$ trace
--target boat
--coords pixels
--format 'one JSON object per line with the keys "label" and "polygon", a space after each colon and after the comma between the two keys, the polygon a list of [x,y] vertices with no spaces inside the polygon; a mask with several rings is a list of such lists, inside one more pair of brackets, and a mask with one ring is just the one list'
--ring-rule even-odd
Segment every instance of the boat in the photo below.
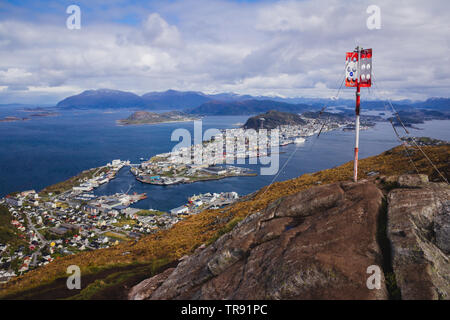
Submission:
{"label": "boat", "polygon": [[305,142],[305,139],[301,137],[299,137],[295,139],[294,142],[294,143],[299,144],[301,144]]}
{"label": "boat", "polygon": [[143,194],[139,194],[139,199],[142,200],[147,198],[147,194],[145,193],[141,193]]}

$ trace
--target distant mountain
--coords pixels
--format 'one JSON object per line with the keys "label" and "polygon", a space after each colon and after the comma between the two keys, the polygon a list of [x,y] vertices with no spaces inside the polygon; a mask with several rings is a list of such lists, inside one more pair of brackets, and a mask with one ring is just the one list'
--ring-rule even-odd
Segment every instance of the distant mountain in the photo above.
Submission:
{"label": "distant mountain", "polygon": [[244,129],[273,129],[279,126],[284,125],[302,125],[306,123],[298,114],[294,113],[281,112],[274,110],[269,111],[249,118],[244,125]]}
{"label": "distant mountain", "polygon": [[146,103],[148,108],[155,109],[178,109],[195,108],[207,102],[216,101],[229,102],[236,101],[240,101],[252,99],[256,99],[255,97],[248,95],[242,95],[231,93],[205,94],[201,92],[189,91],[184,91],[169,90],[162,92],[150,92],[142,95],[142,97]]}
{"label": "distant mountain", "polygon": [[172,90],[169,90],[164,92],[150,92],[143,95],[142,94],[142,98],[146,104],[147,108],[154,109],[178,109],[191,108],[196,107],[208,101],[212,100],[212,98],[200,92],[196,92],[190,91],[185,92]]}
{"label": "distant mountain", "polygon": [[404,110],[404,111],[414,109],[428,109],[442,111],[450,111],[450,98],[431,98],[424,101],[415,102],[408,100],[390,101],[392,102],[375,100],[363,101],[361,103],[361,108],[365,109],[380,110],[386,109],[385,107],[389,110],[391,110],[390,103],[391,103],[397,111]]}
{"label": "distant mountain", "polygon": [[273,99],[266,97],[256,97],[249,95],[243,95],[232,93],[219,93],[215,94],[208,94],[207,96],[211,98],[211,100],[226,101],[240,101],[252,99],[267,100],[273,100]]}
{"label": "distant mountain", "polygon": [[149,92],[139,96],[130,92],[107,89],[99,89],[97,90],[88,90],[76,95],[68,97],[58,103],[56,107],[65,108],[96,108],[100,109],[113,108],[139,108],[151,110],[180,110],[188,108],[195,108],[207,102],[215,100],[220,101],[240,101],[252,98],[252,96],[246,95],[241,95],[230,93],[223,93],[207,95],[201,92],[168,90],[163,92]]}
{"label": "distant mountain", "polygon": [[95,108],[99,109],[118,108],[142,108],[146,106],[145,102],[142,97],[130,92],[107,89],[100,89],[96,90],[88,90],[76,95],[66,98],[58,103],[56,107],[65,108]]}
{"label": "distant mountain", "polygon": [[[289,112],[305,111],[304,106],[308,106],[311,109],[318,109],[324,106],[353,107],[355,103],[353,99],[339,99],[309,98],[297,97],[293,98],[243,95],[232,93],[205,94],[201,92],[168,90],[163,92],[149,92],[141,96],[135,94],[131,92],[107,89],[88,90],[76,95],[68,97],[58,103],[56,107],[65,108],[96,108],[100,109],[113,108],[136,108],[152,110],[177,110],[190,109],[194,113],[212,114],[211,106],[221,108],[216,114],[245,114],[263,112],[273,109]],[[431,98],[425,101],[413,102],[409,100],[401,100],[392,102],[396,110],[407,110],[412,108],[437,110],[442,111],[450,110],[450,98]],[[361,105],[362,109],[384,110],[388,102],[376,100],[363,100]],[[285,105],[274,105],[279,102]],[[269,104],[273,105],[268,107],[262,107]],[[227,107],[227,113],[222,109]],[[245,111],[235,110],[241,108]]]}
{"label": "distant mountain", "polygon": [[450,111],[450,98],[430,98],[426,100],[426,101],[414,103],[411,106],[418,108],[430,109],[442,111]]}
{"label": "distant mountain", "polygon": [[[411,109],[406,111],[402,110],[398,112],[398,114],[401,120],[406,126],[410,126],[413,124],[419,124],[423,123],[428,120],[450,120],[450,111],[442,111],[444,112],[434,110],[422,109],[421,110],[415,109]],[[397,117],[395,116],[388,119],[398,126],[401,125]]]}
{"label": "distant mountain", "polygon": [[195,108],[187,110],[187,113],[203,115],[240,115],[255,114],[269,111],[270,110],[274,110],[286,112],[301,112],[312,109],[311,105],[299,104],[292,104],[270,100],[260,100],[253,99],[249,100],[225,102],[223,101],[213,101],[207,102]]}

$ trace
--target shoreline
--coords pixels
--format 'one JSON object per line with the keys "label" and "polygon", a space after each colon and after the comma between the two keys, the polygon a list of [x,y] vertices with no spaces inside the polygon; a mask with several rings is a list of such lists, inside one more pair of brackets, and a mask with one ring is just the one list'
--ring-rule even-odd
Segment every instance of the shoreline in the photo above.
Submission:
{"label": "shoreline", "polygon": [[200,120],[200,119],[189,119],[184,120],[180,120],[166,121],[158,122],[140,123],[124,123],[120,122],[123,120],[116,120],[116,125],[119,126],[139,125],[154,125],[158,124],[175,123],[190,122]]}
{"label": "shoreline", "polygon": [[136,180],[144,184],[156,185],[161,186],[175,185],[180,184],[188,184],[205,181],[209,181],[220,180],[233,177],[246,177],[257,176],[257,173],[246,173],[248,174],[234,175],[230,175],[218,177],[213,177],[201,179],[198,179],[194,181],[180,181],[172,183],[161,183],[146,181],[137,177],[135,177]]}

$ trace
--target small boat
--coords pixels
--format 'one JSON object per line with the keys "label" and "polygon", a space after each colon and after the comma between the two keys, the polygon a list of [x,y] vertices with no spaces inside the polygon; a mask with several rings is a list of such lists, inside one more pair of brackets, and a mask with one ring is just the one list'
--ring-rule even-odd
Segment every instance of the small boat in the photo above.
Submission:
{"label": "small boat", "polygon": [[301,144],[305,142],[305,139],[301,137],[299,137],[295,139],[294,142],[294,143],[299,144]]}
{"label": "small boat", "polygon": [[145,161],[146,159],[142,157],[141,156],[140,161]]}

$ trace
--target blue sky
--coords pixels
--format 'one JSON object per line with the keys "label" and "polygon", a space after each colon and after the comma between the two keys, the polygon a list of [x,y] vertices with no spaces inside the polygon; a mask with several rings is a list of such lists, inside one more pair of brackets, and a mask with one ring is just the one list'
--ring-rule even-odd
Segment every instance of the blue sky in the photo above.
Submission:
{"label": "blue sky", "polygon": [[[374,73],[379,86],[378,93],[396,99],[423,99],[434,96],[447,96],[450,85],[450,64],[448,54],[450,30],[450,3],[444,0],[420,1],[416,0],[382,1],[307,0],[259,1],[192,0],[128,1],[124,0],[32,1],[9,0],[0,2],[0,103],[55,103],[60,99],[87,89],[106,88],[132,91],[139,94],[170,89],[211,92],[236,92],[241,94],[320,97],[328,98],[334,95],[342,77],[345,52],[353,49],[357,43],[374,49]],[[81,30],[69,30],[66,26],[66,8],[74,3],[81,8]],[[381,11],[381,29],[369,30],[366,25],[368,5],[378,5]],[[344,90],[343,96],[353,97],[352,90]]]}

